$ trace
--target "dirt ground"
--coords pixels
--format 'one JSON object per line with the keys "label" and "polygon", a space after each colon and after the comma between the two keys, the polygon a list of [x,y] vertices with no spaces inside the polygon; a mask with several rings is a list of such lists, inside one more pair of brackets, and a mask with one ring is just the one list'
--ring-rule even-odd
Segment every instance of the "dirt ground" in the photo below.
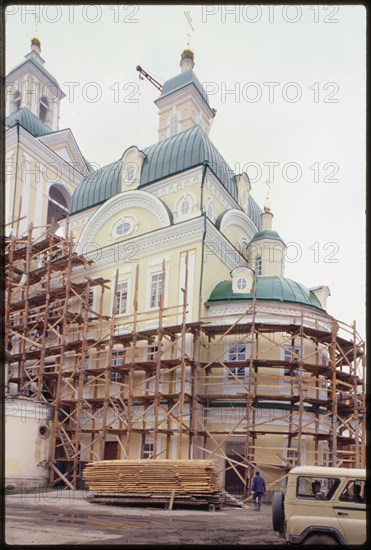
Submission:
{"label": "dirt ground", "polygon": [[267,504],[262,506],[262,511],[255,513],[253,505],[249,505],[249,509],[227,507],[219,511],[210,511],[203,509],[175,509],[171,511],[160,508],[110,506],[86,502],[87,493],[82,491],[68,491],[64,490],[31,494],[19,494],[6,497],[5,522],[5,542],[10,545],[71,544],[103,545],[204,545],[241,545],[245,547],[258,544],[279,545],[284,541],[272,530],[271,513],[271,506]]}

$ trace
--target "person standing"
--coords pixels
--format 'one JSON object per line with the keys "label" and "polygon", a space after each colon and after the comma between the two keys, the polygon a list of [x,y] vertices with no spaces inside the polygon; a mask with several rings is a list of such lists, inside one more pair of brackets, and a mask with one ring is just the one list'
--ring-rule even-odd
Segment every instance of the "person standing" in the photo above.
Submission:
{"label": "person standing", "polygon": [[255,503],[255,511],[260,511],[261,507],[262,497],[266,490],[265,481],[262,476],[261,477],[258,471],[254,475],[253,479],[252,484],[253,499]]}

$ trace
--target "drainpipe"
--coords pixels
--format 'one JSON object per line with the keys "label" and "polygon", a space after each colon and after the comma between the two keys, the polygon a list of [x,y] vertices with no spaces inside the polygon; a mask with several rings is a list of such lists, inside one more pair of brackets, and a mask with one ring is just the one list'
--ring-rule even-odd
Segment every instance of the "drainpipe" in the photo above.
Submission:
{"label": "drainpipe", "polygon": [[18,121],[16,125],[17,127],[17,142],[16,161],[15,172],[14,193],[13,201],[12,216],[12,227],[14,223],[15,207],[16,198],[17,186],[18,167],[19,149],[19,140],[20,142],[19,133],[19,123]]}
{"label": "drainpipe", "polygon": [[202,296],[202,287],[203,279],[204,261],[205,249],[206,227],[206,215],[204,211],[203,199],[204,195],[204,184],[207,170],[208,166],[208,162],[204,162],[203,167],[201,186],[201,192],[200,205],[201,213],[204,219],[204,228],[202,240],[201,263],[200,275],[199,296],[199,306],[198,319],[200,320],[201,314],[202,302],[201,304]]}

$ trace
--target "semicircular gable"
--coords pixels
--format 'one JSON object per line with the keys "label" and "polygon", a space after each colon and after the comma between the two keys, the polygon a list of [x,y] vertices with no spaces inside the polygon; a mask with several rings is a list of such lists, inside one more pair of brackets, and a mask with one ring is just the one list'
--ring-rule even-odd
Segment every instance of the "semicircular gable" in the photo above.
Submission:
{"label": "semicircular gable", "polygon": [[132,212],[134,209],[144,210],[143,217],[146,213],[152,214],[151,218],[158,222],[157,227],[151,225],[151,230],[169,226],[172,222],[170,213],[162,201],[153,195],[143,190],[133,190],[116,195],[104,203],[101,207],[97,209],[88,222],[81,234],[77,246],[77,253],[82,254],[88,245],[92,243],[99,246],[104,244],[97,242],[97,237],[108,223],[116,218],[118,214],[128,211]]}
{"label": "semicircular gable", "polygon": [[247,238],[251,240],[258,230],[256,226],[246,213],[240,210],[236,209],[228,209],[223,215],[220,220],[220,231],[228,237],[226,230],[233,227],[237,228],[245,233]]}

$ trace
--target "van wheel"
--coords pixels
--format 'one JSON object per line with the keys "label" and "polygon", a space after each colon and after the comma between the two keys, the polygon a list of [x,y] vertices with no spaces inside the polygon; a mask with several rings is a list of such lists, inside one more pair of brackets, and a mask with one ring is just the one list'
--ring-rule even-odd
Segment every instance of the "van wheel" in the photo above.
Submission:
{"label": "van wheel", "polygon": [[272,505],[272,523],[274,531],[281,533],[285,532],[284,531],[284,492],[283,490],[275,492],[273,496]]}
{"label": "van wheel", "polygon": [[315,534],[309,536],[304,540],[302,544],[305,545],[311,545],[315,546],[320,545],[336,545],[338,544],[336,540],[332,537],[328,535],[322,534]]}

